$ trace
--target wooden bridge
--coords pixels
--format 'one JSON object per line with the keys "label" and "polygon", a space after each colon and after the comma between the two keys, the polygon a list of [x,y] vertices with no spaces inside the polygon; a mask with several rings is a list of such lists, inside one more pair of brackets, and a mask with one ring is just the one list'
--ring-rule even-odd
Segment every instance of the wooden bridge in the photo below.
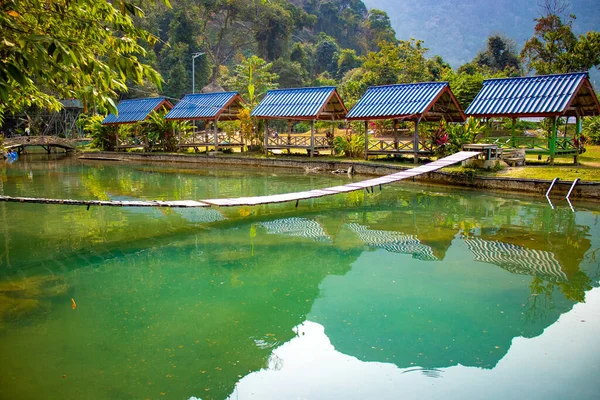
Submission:
{"label": "wooden bridge", "polygon": [[297,207],[298,201],[360,190],[372,192],[375,187],[391,183],[425,174],[462,161],[478,156],[480,152],[461,151],[452,155],[418,167],[381,177],[339,186],[300,192],[272,195],[235,198],[194,200],[173,201],[143,200],[106,201],[96,200],[50,199],[20,197],[0,196],[0,201],[27,203],[75,205],[91,206],[164,207],[184,208],[216,206],[220,207],[243,206],[252,206],[266,204],[289,202],[295,201]]}
{"label": "wooden bridge", "polygon": [[68,152],[76,151],[77,144],[76,140],[57,137],[55,136],[22,136],[18,137],[8,138],[4,139],[4,147],[9,150],[15,150],[20,154],[24,152],[27,147],[41,147],[49,153],[51,153],[52,148],[60,148]]}

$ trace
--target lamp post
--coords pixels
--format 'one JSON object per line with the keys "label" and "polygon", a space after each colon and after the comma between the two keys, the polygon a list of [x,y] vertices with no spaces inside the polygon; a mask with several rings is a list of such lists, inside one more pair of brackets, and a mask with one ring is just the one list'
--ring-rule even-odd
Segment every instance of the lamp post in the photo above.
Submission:
{"label": "lamp post", "polygon": [[192,94],[196,93],[195,92],[195,59],[200,56],[206,54],[203,52],[197,52],[192,54]]}

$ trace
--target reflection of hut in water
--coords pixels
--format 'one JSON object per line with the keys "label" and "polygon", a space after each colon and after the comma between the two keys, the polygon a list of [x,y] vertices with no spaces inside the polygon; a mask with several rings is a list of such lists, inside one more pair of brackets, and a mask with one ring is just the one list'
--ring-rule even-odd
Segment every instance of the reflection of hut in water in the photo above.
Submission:
{"label": "reflection of hut in water", "polygon": [[552,281],[566,281],[567,277],[553,253],[545,251],[526,248],[512,244],[498,241],[491,241],[478,238],[465,239],[465,243],[474,256],[475,261],[483,262],[496,265],[510,272],[517,274],[537,276]]}
{"label": "reflection of hut in water", "polygon": [[426,261],[438,261],[438,259],[433,253],[431,247],[421,244],[418,238],[412,235],[407,235],[400,232],[380,230],[372,230],[365,226],[355,223],[348,223],[346,226],[358,235],[359,239],[367,245],[371,247],[381,248],[389,252],[405,254],[411,254],[413,258]]}
{"label": "reflection of hut in water", "polygon": [[331,238],[327,235],[319,223],[313,220],[305,218],[291,217],[293,218],[288,218],[265,222],[260,223],[259,225],[267,229],[267,234],[275,234],[295,237],[308,238],[318,242],[331,242]]}
{"label": "reflection of hut in water", "polygon": [[580,265],[591,246],[588,234],[589,228],[576,223],[573,213],[556,211],[542,225],[536,224],[534,220],[519,220],[514,218],[508,223],[504,224],[495,231],[487,230],[482,230],[480,238],[484,240],[496,240],[529,249],[544,252],[551,252],[569,281],[580,272]]}

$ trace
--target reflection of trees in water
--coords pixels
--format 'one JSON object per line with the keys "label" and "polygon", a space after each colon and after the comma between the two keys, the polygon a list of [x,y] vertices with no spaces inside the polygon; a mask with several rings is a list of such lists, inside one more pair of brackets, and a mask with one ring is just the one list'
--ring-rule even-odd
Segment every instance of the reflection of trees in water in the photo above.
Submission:
{"label": "reflection of trees in water", "polygon": [[526,321],[529,322],[546,318],[546,311],[554,308],[553,299],[553,292],[558,288],[567,299],[577,303],[585,301],[585,292],[593,288],[591,278],[584,272],[580,270],[570,277],[568,281],[560,282],[554,282],[546,281],[538,276],[534,276],[530,286],[530,295],[525,306]]}
{"label": "reflection of trees in water", "polygon": [[596,277],[600,275],[600,248],[597,248],[592,251],[590,251],[586,254],[585,259],[589,264],[593,264],[595,265],[594,276],[597,276]]}
{"label": "reflection of trees in water", "polygon": [[547,310],[554,309],[554,306],[552,297],[555,287],[555,285],[551,282],[547,282],[535,275],[530,285],[530,294],[524,307],[525,309],[525,320],[527,323],[531,323],[546,319]]}
{"label": "reflection of trees in water", "polygon": [[283,367],[283,363],[284,365],[283,359],[279,357],[274,353],[272,353],[268,360],[268,368],[271,370],[280,371]]}

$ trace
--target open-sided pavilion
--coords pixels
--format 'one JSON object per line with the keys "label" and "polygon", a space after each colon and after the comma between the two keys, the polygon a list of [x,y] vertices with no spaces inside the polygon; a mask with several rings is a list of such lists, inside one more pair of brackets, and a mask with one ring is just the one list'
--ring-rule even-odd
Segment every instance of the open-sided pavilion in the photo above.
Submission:
{"label": "open-sided pavilion", "polygon": [[[167,110],[173,109],[173,105],[165,98],[159,97],[153,98],[146,98],[122,100],[117,105],[117,114],[110,114],[104,118],[101,125],[113,125],[134,124],[146,120],[152,112],[157,111],[164,107]],[[140,138],[135,131],[131,137],[121,138],[117,132],[116,136],[115,149],[117,150],[127,148],[140,148],[138,147],[148,148],[147,138]]]}
{"label": "open-sided pavilion", "polygon": [[[218,92],[212,93],[187,94],[165,117],[166,120],[187,121],[204,121],[206,129],[202,131],[196,131],[195,126],[191,135],[182,138],[179,131],[179,148],[195,148],[212,146],[217,150],[221,147],[225,148],[234,147],[240,147],[243,151],[244,143],[242,137],[238,134],[229,135],[224,132],[218,132],[217,125],[219,121],[230,121],[238,119],[238,115],[244,106],[244,101],[238,92]],[[209,123],[212,123],[212,133],[209,128]]]}
{"label": "open-sided pavilion", "polygon": [[[343,121],[347,115],[347,110],[335,87],[318,87],[314,88],[299,88],[270,90],[252,113],[250,116],[265,120],[264,137],[264,143],[265,153],[274,149],[306,149],[312,157],[316,151],[321,150],[332,149],[333,136],[315,136],[315,121],[319,120],[336,121]],[[269,136],[268,120],[282,119],[288,121],[288,131],[286,136]],[[311,121],[311,137],[291,134],[293,121]]]}
{"label": "open-sided pavilion", "polygon": [[[587,73],[570,73],[549,75],[485,80],[482,89],[467,109],[466,114],[471,117],[486,119],[501,118],[511,118],[513,122],[512,136],[508,137],[486,138],[485,142],[496,144],[501,148],[524,148],[527,153],[548,155],[552,164],[556,156],[574,156],[575,163],[580,150],[581,124],[582,117],[600,115],[600,105],[591,84]],[[552,128],[547,138],[517,135],[515,131],[516,119],[525,117],[547,117],[553,120]],[[568,136],[567,131],[568,123],[562,136],[558,137],[558,121],[560,117],[575,117],[575,128],[572,136]]]}
{"label": "open-sided pavilion", "polygon": [[[346,118],[351,121],[364,121],[365,129],[365,156],[367,160],[369,155],[385,155],[412,154],[416,163],[420,156],[429,156],[433,154],[434,150],[432,146],[419,138],[419,123],[444,120],[448,122],[465,122],[465,116],[448,83],[444,82],[424,82],[422,83],[399,84],[369,87],[364,95],[350,111]],[[368,121],[382,119],[393,120],[393,138],[372,139],[368,137]],[[400,142],[398,138],[397,126],[399,120],[415,122],[414,135],[412,140]]]}

